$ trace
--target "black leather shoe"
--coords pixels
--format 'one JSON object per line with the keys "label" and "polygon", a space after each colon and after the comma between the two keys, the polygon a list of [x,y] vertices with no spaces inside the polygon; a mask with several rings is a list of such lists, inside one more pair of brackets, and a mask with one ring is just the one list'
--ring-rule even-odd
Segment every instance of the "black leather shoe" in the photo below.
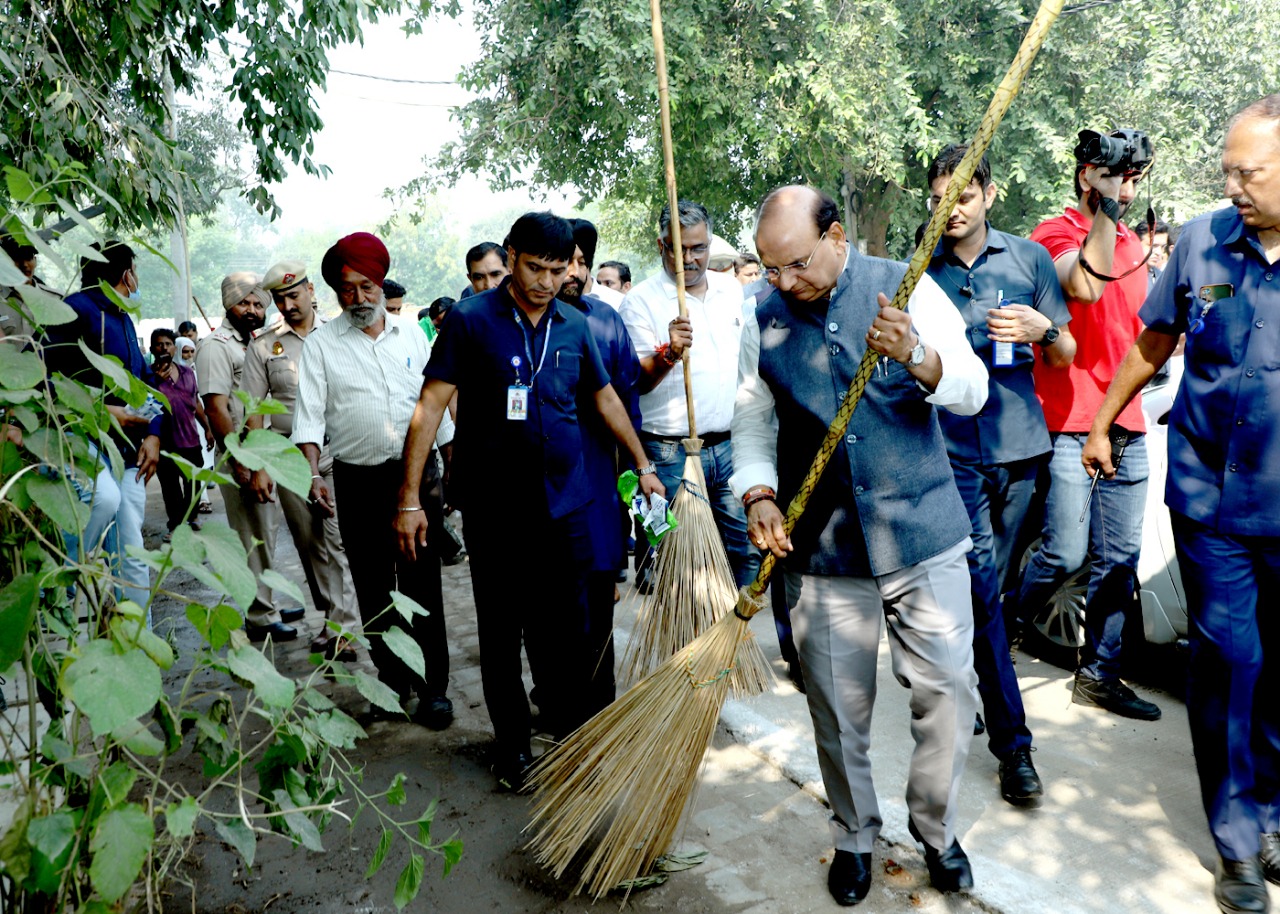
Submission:
{"label": "black leather shoe", "polygon": [[526,752],[503,755],[494,765],[492,770],[496,777],[499,790],[506,792],[518,793],[524,788],[527,769],[532,765],[532,757]]}
{"label": "black leather shoe", "polygon": [[261,642],[269,638],[278,643],[294,640],[298,635],[297,629],[282,622],[277,622],[260,626],[246,624],[246,631],[251,642]]}
{"label": "black leather shoe", "polygon": [[872,853],[857,853],[837,849],[828,874],[828,889],[836,903],[842,906],[852,906],[864,899],[870,890]]}
{"label": "black leather shoe", "polygon": [[973,735],[978,736],[984,734],[986,730],[986,725],[980,713],[975,715],[975,721],[973,731]]}
{"label": "black leather shoe", "polygon": [[443,730],[450,726],[454,718],[453,704],[449,698],[441,695],[428,698],[420,698],[419,703],[413,715],[413,720],[433,730]]}
{"label": "black leather shoe", "polygon": [[803,672],[799,662],[793,662],[788,664],[788,676],[794,687],[802,694],[806,694],[806,687]]}
{"label": "black leather shoe", "polygon": [[1219,857],[1215,880],[1214,898],[1223,914],[1265,914],[1269,909],[1269,894],[1264,880],[1262,866],[1257,857],[1242,861],[1234,861]]}
{"label": "black leather shoe", "polygon": [[1098,707],[1126,718],[1154,721],[1160,719],[1162,712],[1157,705],[1141,699],[1118,679],[1093,679],[1076,674],[1072,697],[1073,703],[1087,706]]}
{"label": "black leather shoe", "polygon": [[305,607],[299,606],[280,610],[281,621],[288,623],[299,621],[305,616]]}
{"label": "black leather shoe", "polygon": [[1261,838],[1259,857],[1265,879],[1273,884],[1280,885],[1280,832],[1263,834]]}
{"label": "black leather shoe", "polygon": [[1043,794],[1043,785],[1031,760],[1031,751],[1029,747],[1015,749],[1007,758],[1000,762],[999,769],[1001,796],[1007,802],[1016,806],[1037,806]]}
{"label": "black leather shoe", "polygon": [[973,888],[974,881],[969,860],[957,840],[953,840],[951,846],[941,852],[923,840],[913,820],[909,819],[909,831],[913,838],[924,847],[924,857],[932,885],[939,891],[945,893],[963,891]]}

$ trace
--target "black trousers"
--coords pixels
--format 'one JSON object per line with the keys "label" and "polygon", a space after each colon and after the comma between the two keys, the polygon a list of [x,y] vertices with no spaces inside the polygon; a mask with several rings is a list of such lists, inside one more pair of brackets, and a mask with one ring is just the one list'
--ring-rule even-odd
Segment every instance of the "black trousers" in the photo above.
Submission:
{"label": "black trousers", "polygon": [[[157,469],[167,518],[167,527],[170,532],[176,529],[183,521],[193,500],[194,485],[191,479],[183,475],[177,464],[167,456],[161,455]],[[197,467],[202,466],[203,454],[201,448],[198,446],[189,448],[165,448],[170,452],[192,463]],[[193,509],[191,517],[195,517]]]}
{"label": "black trousers", "polygon": [[614,596],[617,586],[617,573],[612,571],[591,571],[587,578],[588,629],[587,637],[588,661],[590,665],[590,684],[587,713],[594,715],[613,702],[616,696],[615,668],[615,654],[613,640]]}
{"label": "black trousers", "polygon": [[[387,647],[381,637],[370,637],[370,654],[382,681],[406,698],[412,688],[422,697],[444,696],[448,683],[449,659],[442,598],[440,557],[432,541],[444,534],[438,469],[433,454],[427,463],[419,494],[428,519],[428,547],[418,551],[417,561],[409,562],[401,555],[393,526],[403,472],[402,461],[396,460],[373,466],[361,466],[335,461],[333,473],[339,523],[366,634],[377,635],[395,625],[409,634],[422,650],[425,661],[425,685],[419,682],[416,674]],[[393,589],[414,600],[430,612],[426,617],[415,615],[409,623],[395,610],[390,608]]]}
{"label": "black trousers", "polygon": [[498,511],[464,505],[464,535],[469,556],[477,616],[483,690],[500,753],[530,752],[531,713],[522,678],[521,647],[523,643],[539,694],[542,727],[557,737],[566,735],[590,717],[590,681],[595,659],[588,645],[587,573],[590,542],[585,508],[555,521],[542,512],[515,513],[506,503]]}

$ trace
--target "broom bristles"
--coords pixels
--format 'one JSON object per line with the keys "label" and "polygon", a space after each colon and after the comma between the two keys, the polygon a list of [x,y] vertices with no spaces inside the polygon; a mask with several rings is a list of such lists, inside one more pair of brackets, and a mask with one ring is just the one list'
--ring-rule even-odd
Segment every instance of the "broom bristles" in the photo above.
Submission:
{"label": "broom bristles", "polygon": [[[655,559],[653,592],[642,602],[622,664],[622,681],[636,683],[662,666],[667,660],[708,629],[736,605],[737,589],[706,492],[700,457],[690,453],[686,458],[682,484],[671,505],[679,525],[665,537]],[[738,650],[736,666],[730,677],[730,690],[735,698],[751,697],[772,689],[775,676],[757,640],[748,628],[746,639]]]}
{"label": "broom bristles", "polygon": [[[697,783],[697,772],[713,735],[729,685],[729,673],[749,631],[748,623],[729,612],[680,652],[540,758],[528,781],[534,792],[532,820],[525,830],[535,831],[528,845],[538,860],[559,878],[572,865],[582,866],[575,894],[587,890],[596,900],[622,882],[646,874],[669,847]],[[588,856],[582,860],[584,846],[595,843]]]}

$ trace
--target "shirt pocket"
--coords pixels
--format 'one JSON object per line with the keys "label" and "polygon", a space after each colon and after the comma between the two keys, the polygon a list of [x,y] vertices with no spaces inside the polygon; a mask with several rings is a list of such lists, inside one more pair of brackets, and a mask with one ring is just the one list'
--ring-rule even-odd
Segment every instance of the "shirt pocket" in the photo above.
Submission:
{"label": "shirt pocket", "polygon": [[298,375],[296,366],[292,360],[284,357],[269,359],[266,367],[270,392],[277,397],[282,394],[288,397],[296,394],[298,383]]}
{"label": "shirt pocket", "polygon": [[557,402],[563,404],[571,403],[578,393],[581,365],[581,354],[558,350],[548,356],[547,362],[538,376],[539,382],[544,382],[546,395]]}
{"label": "shirt pocket", "polygon": [[1200,329],[1194,332],[1188,331],[1186,338],[1186,353],[1192,360],[1207,364],[1239,364],[1243,359],[1248,340],[1252,312],[1240,298],[1234,296],[1216,301],[1206,312],[1199,313],[1203,308],[1203,303],[1196,299],[1192,307],[1193,321],[1198,317],[1202,322]]}

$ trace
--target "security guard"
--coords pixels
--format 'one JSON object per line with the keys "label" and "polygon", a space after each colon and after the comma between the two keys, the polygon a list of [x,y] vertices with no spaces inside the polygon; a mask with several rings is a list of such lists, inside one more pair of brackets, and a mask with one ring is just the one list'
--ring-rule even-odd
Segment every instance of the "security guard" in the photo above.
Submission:
{"label": "security guard", "polygon": [[[298,364],[306,335],[324,320],[314,308],[314,286],[308,279],[305,264],[299,261],[283,261],[270,268],[263,280],[262,288],[270,293],[283,319],[277,325],[259,331],[247,349],[240,389],[254,398],[271,397],[287,407],[288,412],[267,416],[252,416],[246,421],[249,429],[262,428],[266,419],[271,429],[287,438],[291,434],[298,384]],[[282,487],[277,491],[285,519],[301,561],[316,610],[348,631],[360,631],[360,618],[346,553],[342,543],[336,515],[329,517],[312,509],[309,499]],[[343,660],[355,660],[354,650],[326,626],[310,644],[313,653],[333,653]],[[253,472],[251,486],[260,503],[275,501],[274,484],[264,469]],[[332,458],[326,445],[320,453],[319,472],[332,491]]]}
{"label": "security guard", "polygon": [[[244,408],[233,392],[240,384],[247,346],[254,330],[263,326],[267,296],[254,273],[238,272],[225,277],[221,286],[225,317],[221,326],[198,344],[195,358],[200,394],[217,442],[218,459],[225,453],[224,438],[237,433],[244,420]],[[252,473],[229,457],[225,468],[234,475],[235,484],[220,484],[229,525],[239,535],[248,555],[248,563],[257,580],[257,596],[246,612],[246,627],[251,640],[260,641],[270,637],[277,642],[292,640],[297,637],[297,629],[285,623],[302,617],[304,610],[300,607],[280,612],[274,605],[270,587],[261,580],[262,572],[271,569],[275,543],[275,523],[269,504],[260,503],[250,487]]]}

